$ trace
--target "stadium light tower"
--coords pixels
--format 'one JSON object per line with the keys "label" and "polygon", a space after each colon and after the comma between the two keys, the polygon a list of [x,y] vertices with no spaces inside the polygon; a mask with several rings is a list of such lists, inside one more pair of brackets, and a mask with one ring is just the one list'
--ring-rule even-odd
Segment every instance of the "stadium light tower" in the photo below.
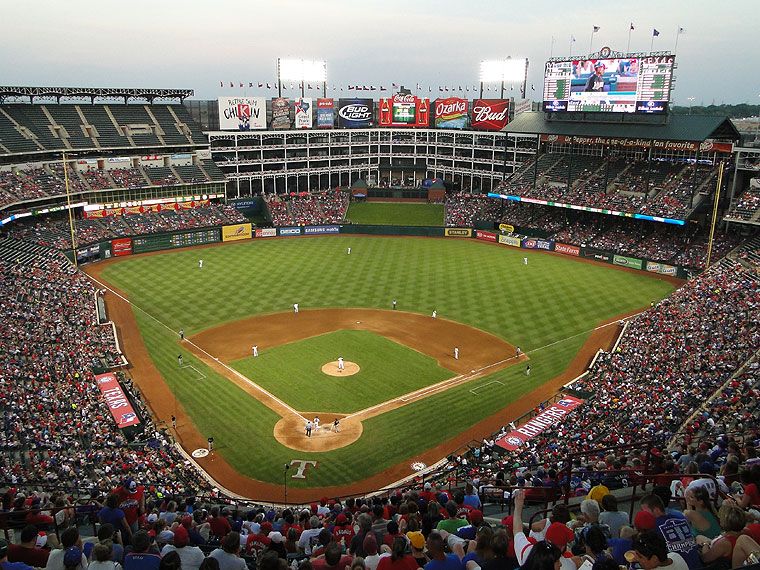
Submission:
{"label": "stadium light tower", "polygon": [[492,60],[482,61],[480,65],[480,97],[483,98],[483,84],[487,82],[501,82],[501,98],[504,98],[504,92],[505,82],[521,82],[521,97],[525,98],[527,82],[528,60],[527,58],[512,59],[510,56],[502,60]]}
{"label": "stadium light tower", "polygon": [[301,85],[302,98],[304,95],[304,86],[306,82],[321,82],[323,89],[323,96],[326,97],[326,61],[286,59],[278,58],[277,62],[278,96],[282,96],[282,80],[298,81]]}

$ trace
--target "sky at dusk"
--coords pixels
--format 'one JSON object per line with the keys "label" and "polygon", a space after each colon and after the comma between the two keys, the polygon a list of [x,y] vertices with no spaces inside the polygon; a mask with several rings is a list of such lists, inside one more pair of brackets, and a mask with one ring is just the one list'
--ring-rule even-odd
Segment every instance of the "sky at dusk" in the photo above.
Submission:
{"label": "sky at dusk", "polygon": [[347,85],[385,86],[390,93],[392,83],[408,87],[423,86],[418,95],[438,97],[438,86],[453,88],[478,85],[480,61],[508,57],[529,59],[528,96],[541,100],[544,61],[551,56],[588,55],[594,25],[600,28],[593,36],[592,53],[607,45],[614,51],[627,51],[631,23],[630,51],[672,51],[676,46],[676,84],[671,98],[676,105],[700,104],[743,103],[760,104],[760,75],[752,66],[760,49],[757,0],[707,1],[626,1],[543,3],[507,1],[399,1],[297,0],[228,2],[144,0],[117,2],[109,0],[19,1],[0,0],[0,83],[11,86],[63,86],[193,88],[197,99],[214,99],[221,95],[273,96],[277,90],[257,89],[256,84],[276,81],[276,58],[322,59],[327,62],[328,97],[350,96]]}

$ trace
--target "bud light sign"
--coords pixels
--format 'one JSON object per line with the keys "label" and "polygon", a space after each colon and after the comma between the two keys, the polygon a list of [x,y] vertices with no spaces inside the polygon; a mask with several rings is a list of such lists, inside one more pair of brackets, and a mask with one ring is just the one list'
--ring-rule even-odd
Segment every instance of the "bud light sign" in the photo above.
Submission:
{"label": "bud light sign", "polygon": [[509,104],[509,100],[489,99],[485,100],[481,99],[476,99],[473,104],[471,125],[473,129],[480,130],[488,130],[495,131],[502,130],[508,122]]}
{"label": "bud light sign", "polygon": [[339,126],[345,128],[364,128],[372,126],[373,106],[373,99],[361,99],[355,98],[353,99],[340,99],[338,105],[338,110]]}

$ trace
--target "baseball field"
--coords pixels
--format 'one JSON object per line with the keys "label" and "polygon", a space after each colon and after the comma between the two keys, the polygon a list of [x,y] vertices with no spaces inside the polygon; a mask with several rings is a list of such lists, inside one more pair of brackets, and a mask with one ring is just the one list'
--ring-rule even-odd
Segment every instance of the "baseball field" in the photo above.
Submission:
{"label": "baseball field", "polygon": [[[548,397],[583,347],[587,352],[596,334],[614,332],[616,318],[644,308],[673,291],[673,284],[666,279],[553,254],[516,249],[467,239],[340,236],[259,240],[124,258],[91,266],[90,272],[115,289],[106,297],[110,316],[118,323],[120,340],[132,365],[131,374],[156,414],[165,421],[176,414],[178,439],[188,451],[205,446],[207,437],[214,437],[214,452],[198,462],[227,487],[247,496],[282,500],[282,482],[287,475],[291,500],[310,500],[317,491],[336,495],[375,488],[410,474],[412,461],[433,462],[463,443],[513,419],[520,410],[515,404],[532,407],[542,387]],[[301,478],[292,477],[300,463],[284,474],[283,465],[295,461],[310,461]],[[321,427],[306,438],[305,422],[319,415]],[[344,358],[346,370],[337,370],[337,358]],[[524,354],[515,358],[518,345]]]}

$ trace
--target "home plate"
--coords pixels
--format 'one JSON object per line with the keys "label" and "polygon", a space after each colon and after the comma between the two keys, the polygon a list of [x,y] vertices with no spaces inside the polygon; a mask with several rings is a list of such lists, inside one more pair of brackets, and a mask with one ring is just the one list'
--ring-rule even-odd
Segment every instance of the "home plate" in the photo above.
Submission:
{"label": "home plate", "polygon": [[360,324],[360,321],[356,321],[356,324]]}

